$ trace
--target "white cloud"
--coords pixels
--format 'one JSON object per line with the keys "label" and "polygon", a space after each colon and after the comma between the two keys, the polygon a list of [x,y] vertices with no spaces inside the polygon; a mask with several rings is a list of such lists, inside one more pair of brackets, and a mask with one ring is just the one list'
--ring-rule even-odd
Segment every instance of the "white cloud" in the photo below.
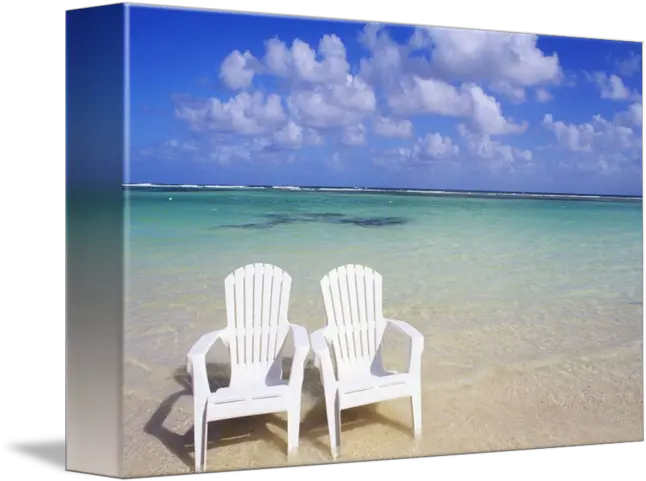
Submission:
{"label": "white cloud", "polygon": [[227,56],[221,65],[220,72],[220,77],[228,87],[235,90],[247,88],[251,86],[255,74],[254,69],[254,65],[258,63],[251,53],[247,51],[243,54],[237,50]]}
{"label": "white cloud", "polygon": [[[392,149],[386,153],[386,157],[391,159],[396,159],[404,163],[421,163],[455,159],[459,156],[460,151],[458,146],[453,143],[452,139],[448,136],[443,136],[439,133],[427,133],[424,137],[419,137],[411,147],[403,147]],[[376,163],[385,163],[381,157],[375,157]]]}
{"label": "white cloud", "polygon": [[192,129],[200,131],[209,130],[247,135],[257,135],[273,131],[287,120],[280,97],[274,93],[266,96],[259,92],[253,94],[242,92],[225,102],[215,98],[199,101],[192,101],[180,100],[176,108],[176,116],[188,122]]}
{"label": "white cloud", "polygon": [[602,72],[596,72],[593,74],[587,76],[596,84],[599,89],[601,94],[601,98],[615,100],[632,100],[639,98],[639,96],[635,90],[631,91],[624,83],[622,79],[616,75],[608,75]]}
{"label": "white cloud", "polygon": [[588,123],[575,125],[573,124],[566,124],[560,120],[555,122],[551,114],[545,114],[542,125],[550,131],[554,133],[558,145],[568,150],[576,152],[592,151],[592,145],[594,138],[594,127]]}
{"label": "white cloud", "polygon": [[292,93],[287,101],[288,108],[292,116],[299,122],[304,125],[315,128],[325,129],[337,126],[343,126],[358,122],[362,115],[355,111],[349,110],[331,100],[328,90],[322,89],[321,90],[305,91],[301,91]]}
{"label": "white cloud", "polygon": [[490,166],[495,169],[510,168],[517,162],[530,162],[532,158],[532,152],[528,150],[518,149],[500,142],[492,140],[489,134],[473,132],[466,126],[460,123],[458,130],[467,143],[469,153],[476,158],[487,160]]}
{"label": "white cloud", "polygon": [[[525,88],[541,85],[559,84],[562,80],[563,75],[558,56],[554,54],[547,55],[537,47],[537,35],[446,28],[426,27],[417,28],[406,44],[399,44],[392,39],[380,24],[368,24],[360,35],[360,42],[371,52],[371,57],[361,61],[361,75],[373,82],[380,82],[388,88],[396,84],[397,77],[414,75],[419,77],[441,79],[448,82],[479,82],[517,102],[525,100]],[[420,51],[425,52],[423,56],[413,54]]]}
{"label": "white cloud", "polygon": [[604,167],[603,170],[610,171],[622,164],[628,162],[641,162],[642,152],[641,110],[641,104],[634,104],[626,111],[619,114],[611,121],[599,115],[594,115],[590,121],[579,124],[568,124],[559,120],[555,120],[551,114],[546,114],[543,120],[543,126],[554,135],[558,146],[563,149],[580,155],[578,166],[587,168],[591,166]]}
{"label": "white cloud", "polygon": [[324,129],[334,127],[345,126],[359,123],[365,115],[370,114],[376,110],[376,99],[373,90],[358,77],[346,76],[346,84],[338,84],[330,86],[318,86],[311,89],[293,91],[286,102],[291,114],[301,123],[311,127]]}
{"label": "white cloud", "polygon": [[438,133],[430,133],[418,140],[417,148],[420,155],[425,158],[436,159],[448,158],[457,156],[459,153],[459,147],[453,143],[450,137],[442,135]]}
{"label": "white cloud", "polygon": [[376,134],[385,137],[390,137],[407,138],[412,136],[413,123],[409,120],[403,120],[399,121],[387,117],[377,116],[373,122],[373,129]]}
{"label": "white cloud", "polygon": [[360,42],[370,51],[370,57],[361,59],[360,64],[359,74],[373,85],[380,84],[387,89],[398,83],[399,78],[403,75],[409,73],[407,68],[410,61],[405,47],[393,41],[388,34],[389,33],[378,24],[368,24],[362,31],[359,37]]}
{"label": "white cloud", "polygon": [[490,87],[492,91],[505,95],[509,99],[514,103],[520,103],[524,101],[526,97],[525,89],[505,80],[500,80],[491,82]]}
{"label": "white cloud", "polygon": [[291,120],[283,127],[274,133],[273,139],[280,146],[296,148],[306,145],[317,145],[322,143],[322,139],[316,131],[312,129],[305,129]]}
{"label": "white cloud", "polygon": [[526,87],[546,83],[556,83],[561,80],[562,74],[558,56],[554,53],[546,56],[537,46],[538,35],[476,30],[432,27],[419,29],[428,35],[432,50],[432,64],[435,70],[449,77],[466,81],[501,81]]}
{"label": "white cloud", "polygon": [[[524,86],[559,81],[560,69],[557,56],[547,57],[536,48],[534,36],[439,29],[418,29],[407,44],[397,44],[380,25],[370,24],[363,30],[360,40],[371,53],[371,57],[362,60],[358,75],[351,74],[345,46],[337,35],[323,35],[316,50],[298,38],[288,45],[276,37],[265,42],[265,55],[257,59],[249,52],[234,51],[223,62],[220,75],[228,86],[235,89],[250,88],[256,75],[270,74],[285,79],[290,90],[286,98],[287,116],[283,111],[280,99],[266,100],[264,107],[258,93],[248,97],[238,96],[224,104],[215,99],[209,105],[178,110],[178,115],[200,130],[206,128],[249,135],[272,134],[286,144],[297,142],[299,128],[318,129],[343,128],[342,142],[355,145],[365,142],[365,121],[372,119],[374,132],[380,136],[406,138],[411,137],[413,124],[410,120],[396,120],[379,114],[374,85],[386,86],[385,100],[395,114],[432,114],[464,118],[473,132],[488,135],[516,134],[527,130],[526,122],[517,123],[503,116],[500,103],[472,81],[456,86],[445,80],[428,76],[431,72],[449,77],[475,79],[479,74],[495,90],[519,102],[525,99]],[[432,65],[421,57],[413,58],[411,51],[422,48],[432,48]]]}
{"label": "white cloud", "polygon": [[636,126],[641,126],[643,121],[643,108],[641,102],[635,102],[629,106],[627,110],[619,113],[615,117],[615,121],[618,125],[629,126],[629,127]]}
{"label": "white cloud", "polygon": [[[551,87],[566,80],[558,56],[541,51],[535,35],[440,28],[417,28],[407,42],[397,43],[380,25],[370,24],[363,29],[359,40],[370,53],[356,65],[350,65],[343,41],[335,35],[324,35],[316,45],[297,39],[288,44],[275,37],[265,41],[265,52],[233,51],[221,62],[219,75],[222,83],[238,94],[228,99],[178,99],[175,114],[193,129],[210,135],[247,136],[240,145],[232,145],[227,141],[199,147],[200,152],[220,162],[254,158],[323,143],[322,135],[331,128],[338,143],[359,147],[366,143],[368,125],[377,136],[404,139],[413,137],[414,124],[408,115],[434,115],[454,118],[459,122],[460,144],[468,159],[482,159],[494,169],[531,164],[532,153],[495,140],[495,136],[524,133],[528,123],[504,115],[498,96],[519,104],[530,97],[541,103],[552,100]],[[626,110],[615,115],[611,122],[597,115],[589,123],[567,124],[546,114],[542,126],[551,132],[561,148],[584,155],[596,155],[606,163],[641,149],[642,103],[637,92],[628,88],[619,76],[597,72],[587,77],[598,86],[602,98],[633,101]],[[389,152],[403,161],[421,162],[460,158],[461,150],[451,138],[437,132],[410,141],[410,145]],[[281,96],[254,91],[255,80],[263,76],[278,77],[280,86],[287,89]],[[172,140],[159,148],[165,152],[194,152],[199,149],[195,145]],[[636,71],[638,64],[633,56],[616,65],[623,76]]]}
{"label": "white cloud", "polygon": [[458,88],[440,80],[414,77],[401,83],[399,91],[391,94],[388,100],[390,106],[396,113],[430,113],[448,116],[469,118],[473,128],[482,133],[494,135],[520,133],[525,131],[527,127],[526,123],[517,124],[505,118],[502,114],[501,107],[494,97],[488,95],[478,86],[474,84],[463,84]]}
{"label": "white cloud", "polygon": [[376,97],[374,91],[367,83],[357,76],[347,75],[343,84],[335,84],[328,88],[331,92],[330,100],[340,106],[344,106],[348,109],[364,113],[371,113],[375,111],[376,107]]}
{"label": "white cloud", "polygon": [[266,41],[265,63],[271,73],[277,76],[287,78],[295,82],[319,83],[344,83],[349,72],[350,66],[347,60],[345,46],[337,35],[326,35],[319,41],[318,56],[322,58],[317,60],[317,53],[305,42],[298,39],[294,40],[291,47],[276,38]]}
{"label": "white cloud", "polygon": [[[289,111],[296,123],[307,127],[324,129],[334,127],[342,127],[360,123],[364,116],[372,114],[378,108],[374,89],[359,76],[350,74],[350,65],[347,60],[345,47],[340,38],[335,35],[325,35],[320,40],[317,51],[301,40],[295,38],[290,47],[277,38],[270,39],[265,44],[266,52],[261,62],[248,52],[241,54],[238,50],[231,53],[223,63],[220,75],[231,88],[246,88],[251,86],[255,75],[272,75],[285,79],[290,90],[286,100]],[[242,130],[252,133],[261,129],[248,127]]]}

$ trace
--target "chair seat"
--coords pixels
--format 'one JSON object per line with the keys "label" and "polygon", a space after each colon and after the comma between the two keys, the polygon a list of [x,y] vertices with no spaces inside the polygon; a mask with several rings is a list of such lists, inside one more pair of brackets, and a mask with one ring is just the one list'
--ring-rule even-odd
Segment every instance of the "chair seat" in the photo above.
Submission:
{"label": "chair seat", "polygon": [[246,385],[223,387],[210,394],[208,398],[207,403],[212,405],[217,404],[226,404],[231,403],[283,397],[288,393],[288,381],[281,379],[271,381],[271,384],[259,385]]}
{"label": "chair seat", "polygon": [[409,373],[400,373],[393,371],[388,371],[383,370],[375,372],[367,372],[352,374],[345,376],[339,381],[338,386],[339,391],[343,394],[348,394],[363,391],[382,388],[392,387],[407,384],[410,379]]}

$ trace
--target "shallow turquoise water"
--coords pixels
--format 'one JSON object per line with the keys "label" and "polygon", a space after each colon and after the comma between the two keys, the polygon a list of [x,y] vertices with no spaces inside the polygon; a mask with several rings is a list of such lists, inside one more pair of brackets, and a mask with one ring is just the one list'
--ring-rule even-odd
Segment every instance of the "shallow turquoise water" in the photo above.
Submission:
{"label": "shallow turquoise water", "polygon": [[[257,261],[279,265],[293,276],[290,320],[313,330],[325,321],[318,280],[331,269],[341,264],[356,263],[369,266],[383,274],[385,314],[404,319],[429,336],[469,329],[487,330],[500,325],[529,325],[546,329],[551,341],[535,340],[535,350],[554,352],[616,345],[641,340],[642,296],[642,205],[635,202],[473,198],[316,192],[290,192],[268,190],[179,192],[128,191],[129,225],[127,236],[126,352],[146,350],[146,342],[153,336],[161,343],[165,332],[172,347],[153,356],[160,364],[180,359],[198,334],[224,325],[224,277],[237,267]],[[531,353],[516,349],[507,361],[492,353],[490,362],[516,362]]]}

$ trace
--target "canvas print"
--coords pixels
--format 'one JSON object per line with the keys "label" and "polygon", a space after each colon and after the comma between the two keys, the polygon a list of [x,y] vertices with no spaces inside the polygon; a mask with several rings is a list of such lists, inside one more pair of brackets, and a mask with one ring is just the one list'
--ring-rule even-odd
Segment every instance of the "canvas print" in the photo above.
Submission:
{"label": "canvas print", "polygon": [[123,377],[122,396],[123,475],[129,477],[485,452],[643,440],[642,47],[640,43],[428,26],[398,25],[131,5],[127,6],[127,141],[123,183],[124,221]]}

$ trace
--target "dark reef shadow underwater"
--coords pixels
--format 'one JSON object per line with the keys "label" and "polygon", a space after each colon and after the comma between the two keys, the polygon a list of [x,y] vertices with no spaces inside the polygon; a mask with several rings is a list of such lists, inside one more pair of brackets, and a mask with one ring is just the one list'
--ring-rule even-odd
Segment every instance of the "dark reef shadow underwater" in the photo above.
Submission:
{"label": "dark reef shadow underwater", "polygon": [[301,214],[267,214],[263,216],[268,220],[262,222],[239,224],[231,224],[215,227],[215,229],[222,228],[253,229],[266,229],[275,227],[281,225],[286,225],[298,223],[310,223],[315,222],[331,224],[348,224],[363,227],[381,227],[397,225],[401,225],[408,222],[407,218],[389,216],[385,217],[380,216],[370,217],[349,217],[340,213],[305,213]]}

